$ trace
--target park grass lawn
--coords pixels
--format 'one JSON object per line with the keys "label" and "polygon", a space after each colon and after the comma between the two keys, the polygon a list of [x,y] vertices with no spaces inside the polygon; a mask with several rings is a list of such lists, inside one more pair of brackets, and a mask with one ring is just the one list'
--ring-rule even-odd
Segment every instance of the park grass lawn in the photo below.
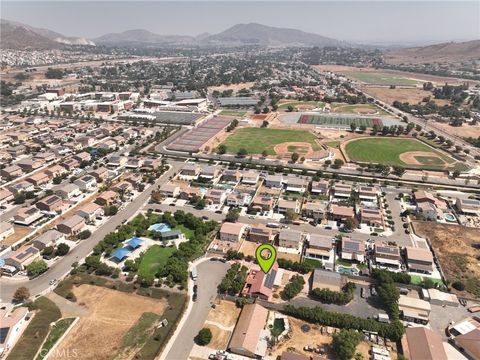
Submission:
{"label": "park grass lawn", "polygon": [[310,265],[314,267],[315,268],[322,268],[322,263],[321,261],[316,259],[304,258],[303,261],[304,264]]}
{"label": "park grass lawn", "polygon": [[58,320],[52,328],[45,342],[42,347],[42,349],[36,359],[39,360],[44,359],[44,358],[52,348],[55,344],[58,341],[71,325],[74,322],[75,318],[63,318],[65,319]]}
{"label": "park grass lawn", "polygon": [[391,85],[417,85],[423,82],[417,80],[411,79],[401,76],[392,75],[387,73],[377,73],[357,72],[349,72],[345,74],[346,76],[362,82],[370,84]]}
{"label": "park grass lawn", "polygon": [[319,150],[319,146],[315,141],[316,137],[308,131],[302,130],[290,130],[266,128],[241,128],[236,131],[230,136],[226,140],[223,144],[226,145],[228,153],[236,153],[242,148],[246,149],[249,154],[261,154],[265,149],[268,155],[275,155],[273,148],[275,145],[287,142],[306,142],[312,145],[313,150]]}
{"label": "park grass lawn", "polygon": [[350,104],[337,103],[333,104],[333,111],[337,112],[350,113],[356,113],[355,109],[360,108],[368,108],[373,110],[377,112],[381,115],[389,115],[389,113],[374,104],[368,103],[359,104],[355,104],[351,105],[351,104]]}
{"label": "park grass lawn", "polygon": [[309,105],[320,108],[325,106],[325,103],[320,101],[301,101],[285,99],[283,99],[279,101],[278,105],[278,109],[281,110],[286,110],[290,105],[294,107],[299,106],[305,105]]}
{"label": "park grass lawn", "polygon": [[238,110],[220,110],[222,111],[218,114],[220,115],[227,116],[236,116],[240,117],[245,115],[246,113],[246,111]]}
{"label": "park grass lawn", "polygon": [[150,278],[154,276],[160,269],[166,265],[168,259],[173,253],[177,251],[175,247],[163,247],[159,245],[153,245],[144,254],[138,269],[138,275],[143,278]]}
{"label": "park grass lawn", "polygon": [[417,140],[413,139],[387,138],[368,138],[355,140],[348,143],[345,148],[348,156],[352,161],[356,161],[378,163],[392,165],[407,166],[399,157],[403,152],[417,151],[428,152],[440,155],[441,159],[447,162],[452,161],[449,158],[437,152],[425,144]]}
{"label": "park grass lawn", "polygon": [[174,230],[180,230],[188,240],[189,239],[194,236],[194,230],[188,228],[181,224],[175,227]]}
{"label": "park grass lawn", "polygon": [[332,148],[336,148],[340,145],[340,141],[329,141],[331,142],[327,142],[324,144]]}
{"label": "park grass lawn", "polygon": [[49,325],[57,321],[61,316],[61,312],[54,302],[44,297],[39,297],[34,303],[37,313],[30,321],[22,336],[21,336],[7,358],[7,360],[27,360],[34,359],[37,352],[49,332]]}

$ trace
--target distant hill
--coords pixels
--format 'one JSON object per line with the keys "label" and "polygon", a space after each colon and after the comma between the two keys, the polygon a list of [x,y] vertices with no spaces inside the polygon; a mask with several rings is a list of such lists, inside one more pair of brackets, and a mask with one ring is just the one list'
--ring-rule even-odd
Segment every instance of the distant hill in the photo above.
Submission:
{"label": "distant hill", "polygon": [[273,27],[250,22],[249,24],[238,24],[218,34],[210,36],[203,40],[211,43],[228,44],[256,44],[266,46],[341,46],[343,43],[337,40],[329,38],[323,36],[294,29]]}
{"label": "distant hill", "polygon": [[[47,41],[43,37],[58,44],[75,45],[87,45],[94,46],[95,44],[93,41],[79,37],[69,37],[48,29],[42,29],[20,23],[19,22],[2,19],[1,18],[0,23],[2,26],[2,46],[6,48],[5,43],[9,44],[9,48],[17,48],[21,49],[27,47],[27,48],[44,49],[54,49],[62,47]],[[31,34],[26,33],[33,33],[39,35],[43,38],[37,37]],[[19,34],[14,34],[14,29],[18,29]],[[37,45],[34,40],[35,37],[39,42]],[[22,40],[26,44],[23,46]],[[17,37],[20,42],[16,41]],[[3,32],[4,28],[7,32]]]}
{"label": "distant hill", "polygon": [[3,49],[26,50],[40,50],[57,49],[62,47],[63,45],[39,34],[24,26],[16,25],[2,22],[0,25],[1,42],[1,46]]}
{"label": "distant hill", "polygon": [[128,45],[141,44],[146,45],[179,44],[192,43],[195,39],[194,37],[177,35],[159,35],[143,29],[137,29],[133,30],[130,30],[119,33],[110,33],[94,39],[95,44],[110,45]]}
{"label": "distant hill", "polygon": [[472,40],[474,41],[462,42],[454,42],[444,43],[426,46],[394,50],[389,52],[384,56],[387,63],[396,64],[405,64],[440,63],[454,63],[473,60],[480,60],[480,40]]}

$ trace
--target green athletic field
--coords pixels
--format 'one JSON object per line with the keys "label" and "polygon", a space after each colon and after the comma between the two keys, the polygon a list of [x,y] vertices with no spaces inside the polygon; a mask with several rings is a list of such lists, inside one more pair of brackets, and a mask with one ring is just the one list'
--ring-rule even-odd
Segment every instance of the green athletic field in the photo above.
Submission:
{"label": "green athletic field", "polygon": [[386,73],[380,73],[358,72],[349,72],[345,74],[346,76],[362,82],[370,84],[389,85],[417,85],[422,83],[422,81],[410,79],[402,76],[394,75]]}
{"label": "green athletic field", "polygon": [[388,138],[365,138],[351,141],[345,145],[345,150],[351,161],[378,163],[389,165],[410,166],[412,164],[407,164],[400,160],[400,154],[412,151],[419,151],[432,153],[432,157],[426,156],[418,156],[414,158],[421,163],[423,168],[442,168],[446,165],[453,162],[454,160],[442,154],[423,143],[414,139]]}
{"label": "green athletic field", "polygon": [[243,116],[246,114],[246,111],[238,110],[233,110],[223,109],[225,110],[221,110],[221,113],[220,111],[219,115],[228,116],[242,117]]}
{"label": "green athletic field", "polygon": [[235,133],[228,137],[224,143],[227,149],[227,152],[235,154],[242,148],[246,149],[249,154],[261,154],[265,149],[269,155],[275,155],[273,148],[275,145],[286,142],[306,142],[312,145],[313,150],[318,150],[320,149],[319,145],[315,142],[316,137],[308,131],[300,130],[290,130],[266,128],[244,128],[236,130]]}

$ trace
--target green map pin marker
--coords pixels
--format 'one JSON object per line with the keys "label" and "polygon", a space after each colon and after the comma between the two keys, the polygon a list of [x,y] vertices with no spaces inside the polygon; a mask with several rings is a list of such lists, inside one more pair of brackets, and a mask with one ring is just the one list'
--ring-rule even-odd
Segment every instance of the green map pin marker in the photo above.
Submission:
{"label": "green map pin marker", "polygon": [[275,247],[269,244],[263,244],[259,246],[258,246],[255,253],[256,257],[257,260],[261,268],[264,273],[268,273],[271,268],[273,265],[276,259],[276,251]]}

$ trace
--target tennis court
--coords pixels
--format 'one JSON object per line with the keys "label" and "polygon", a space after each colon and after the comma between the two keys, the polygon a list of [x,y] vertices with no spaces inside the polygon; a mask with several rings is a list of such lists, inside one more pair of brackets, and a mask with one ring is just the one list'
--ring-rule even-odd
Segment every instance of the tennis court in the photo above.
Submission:
{"label": "tennis court", "polygon": [[303,124],[311,124],[328,127],[337,128],[348,128],[348,130],[353,122],[358,128],[363,125],[370,128],[374,126],[382,127],[383,125],[382,121],[378,118],[356,117],[345,117],[326,115],[321,115],[303,114],[298,118],[298,123]]}

